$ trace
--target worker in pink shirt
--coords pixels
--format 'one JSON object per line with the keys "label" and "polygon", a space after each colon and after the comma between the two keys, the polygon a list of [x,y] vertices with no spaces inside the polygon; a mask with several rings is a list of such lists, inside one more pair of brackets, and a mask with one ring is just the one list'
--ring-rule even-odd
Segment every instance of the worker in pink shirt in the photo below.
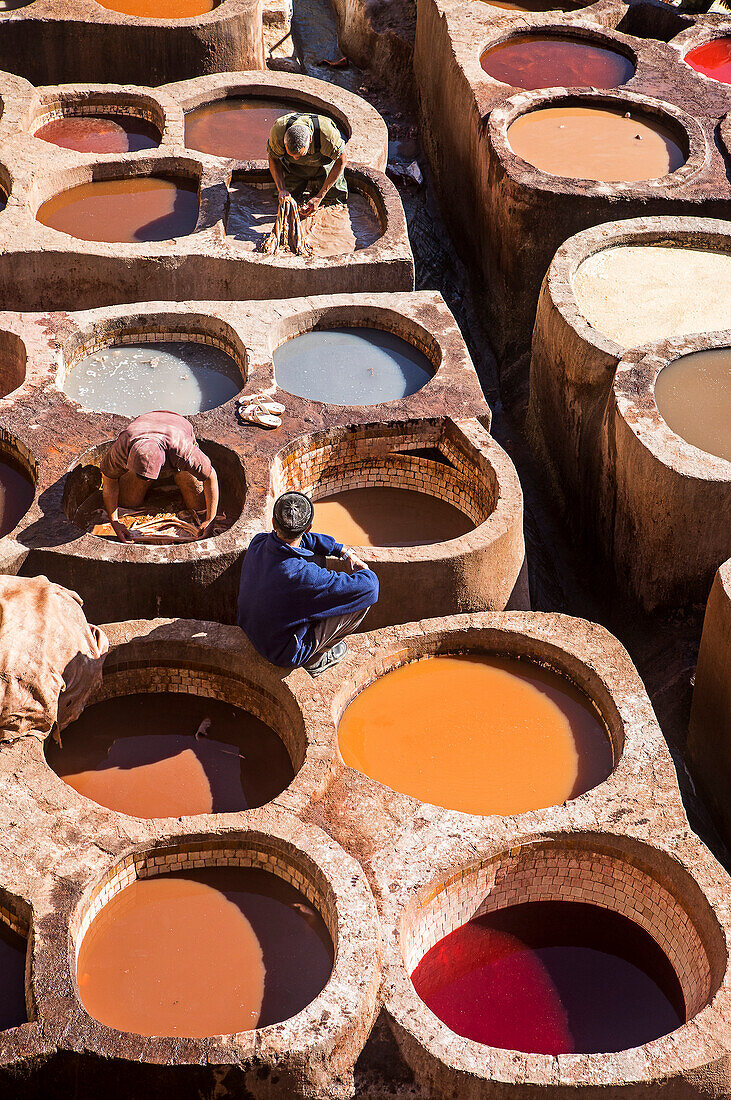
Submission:
{"label": "worker in pink shirt", "polygon": [[153,482],[173,478],[189,511],[196,520],[200,511],[205,511],[203,520],[198,523],[198,537],[207,537],[217,513],[219,500],[218,478],[210,460],[197,444],[191,425],[182,415],[169,411],[154,411],[137,417],[123,430],[101,462],[103,502],[113,528],[120,540],[126,543],[134,542],[134,536],[119,519],[118,507],[137,508],[141,506]]}

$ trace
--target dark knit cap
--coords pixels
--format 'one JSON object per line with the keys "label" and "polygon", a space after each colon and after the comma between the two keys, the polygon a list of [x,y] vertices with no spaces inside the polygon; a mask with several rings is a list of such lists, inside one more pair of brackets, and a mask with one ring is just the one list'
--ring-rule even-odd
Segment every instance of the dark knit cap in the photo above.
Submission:
{"label": "dark knit cap", "polygon": [[309,498],[300,492],[288,491],[281,495],[274,504],[273,515],[277,528],[284,534],[292,537],[303,534],[311,524],[314,514],[314,508]]}

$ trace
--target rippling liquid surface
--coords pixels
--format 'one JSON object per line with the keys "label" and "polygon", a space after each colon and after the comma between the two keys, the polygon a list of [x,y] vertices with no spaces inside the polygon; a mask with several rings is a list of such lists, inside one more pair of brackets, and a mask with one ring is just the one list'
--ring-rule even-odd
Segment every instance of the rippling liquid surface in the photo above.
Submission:
{"label": "rippling liquid surface", "polygon": [[668,960],[656,942],[638,926],[615,912],[582,903],[545,901],[513,906],[472,920],[441,940],[427,953],[411,975],[415,989],[431,1010],[456,1033],[489,1046],[540,1054],[616,1052],[644,1044],[669,1033],[685,1022],[685,1007],[680,984]]}
{"label": "rippling liquid surface", "polygon": [[519,659],[476,656],[436,656],[397,668],[370,684],[349,704],[340,721],[338,733],[340,751],[345,763],[395,790],[436,805],[475,814],[512,814],[559,804],[586,791],[606,779],[613,767],[612,747],[606,729],[587,698],[560,675]]}

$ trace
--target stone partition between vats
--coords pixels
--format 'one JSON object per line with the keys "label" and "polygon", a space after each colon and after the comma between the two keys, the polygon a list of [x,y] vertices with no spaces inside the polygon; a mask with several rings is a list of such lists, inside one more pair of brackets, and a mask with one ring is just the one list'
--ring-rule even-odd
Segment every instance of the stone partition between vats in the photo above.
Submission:
{"label": "stone partition between vats", "polygon": [[694,686],[687,747],[694,776],[709,804],[712,813],[726,843],[731,845],[731,803],[729,797],[729,787],[731,783],[731,558],[718,569],[707,603]]}
{"label": "stone partition between vats", "polygon": [[[698,74],[680,61],[674,44],[663,41],[662,20],[676,21],[672,33],[683,32],[686,49],[692,38],[691,21],[659,4],[615,4],[608,0],[566,11],[528,12],[502,9],[474,0],[465,5],[454,0],[418,0],[415,69],[420,107],[421,136],[458,250],[489,289],[484,301],[493,344],[510,390],[519,390],[526,374],[524,356],[528,350],[541,281],[557,248],[575,232],[610,219],[674,213],[724,217],[731,197],[727,161],[717,142],[718,125],[729,110],[725,87]],[[605,107],[665,125],[682,150],[686,163],[659,179],[611,183],[568,178],[539,171],[512,151],[507,132],[512,122],[537,109],[559,107]],[[484,50],[526,33],[544,33],[613,48],[635,64],[635,74],[618,89],[560,87],[526,92],[490,77],[479,61]]]}
{"label": "stone partition between vats", "polygon": [[[662,366],[686,353],[730,344],[731,306],[724,288],[731,273],[731,228],[729,223],[707,219],[644,218],[601,225],[572,237],[558,251],[543,283],[533,339],[528,424],[532,445],[542,462],[565,516],[598,558],[610,562],[618,586],[649,609],[664,604],[705,601],[716,569],[731,553],[731,466],[725,458],[707,454],[679,437],[662,419],[654,399],[654,382]],[[641,262],[643,250],[659,249],[651,261]],[[688,272],[678,267],[678,255],[687,258]],[[608,267],[608,256],[620,267]]]}
{"label": "stone partition between vats", "polygon": [[[490,414],[461,334],[440,296],[432,291],[409,294],[345,295],[274,302],[155,302],[68,314],[0,314],[0,328],[22,341],[27,359],[26,380],[0,402],[0,426],[7,449],[36,486],[32,505],[0,545],[1,566],[10,573],[43,574],[81,593],[90,619],[99,621],[113,609],[117,618],[187,612],[233,622],[241,561],[252,535],[267,529],[273,496],[285,486],[281,472],[286,454],[309,454],[318,438],[352,440],[353,457],[368,470],[367,438],[385,439],[404,431],[423,458],[389,460],[421,465],[429,472],[437,497],[449,485],[467,486],[475,531],[436,546],[372,551],[373,563],[384,585],[378,623],[455,610],[503,609],[511,597],[523,565],[522,494],[512,463],[489,435]],[[227,530],[203,541],[165,546],[126,545],[87,533],[76,513],[100,486],[99,463],[128,418],[117,413],[93,412],[63,392],[68,372],[83,354],[117,345],[192,340],[226,352],[240,373],[240,392],[219,406],[190,415],[194,431],[218,472]],[[400,337],[423,354],[431,372],[422,388],[406,397],[371,405],[337,405],[295,396],[278,387],[272,352],[301,333],[340,327],[372,327]],[[272,432],[240,422],[236,410],[238,399],[265,391],[286,405],[282,427]],[[517,606],[526,606],[527,593],[523,584],[516,591]],[[433,449],[444,449],[443,461],[434,462]],[[414,587],[414,570],[422,580]]]}
{"label": "stone partition between vats", "polygon": [[[5,288],[3,308],[23,310],[68,310],[144,300],[239,299],[290,297],[321,294],[412,290],[415,270],[399,193],[383,172],[387,157],[387,131],[382,117],[359,97],[308,78],[288,74],[228,73],[160,88],[69,85],[35,89],[17,78],[0,73],[0,94],[4,108],[0,122],[0,183],[7,193],[8,203],[0,213],[0,280]],[[273,256],[255,251],[266,235],[255,228],[261,214],[237,215],[237,195],[243,186],[253,196],[275,195],[263,148],[260,159],[235,161],[186,148],[183,116],[192,108],[231,96],[272,98],[332,116],[348,139],[346,176],[351,192],[366,209],[372,226],[351,252],[297,257],[285,250]],[[182,183],[196,193],[198,212],[190,233],[165,240],[114,242],[82,240],[40,222],[36,217],[45,203],[80,184],[152,176]],[[68,114],[88,117],[116,111],[146,120],[161,133],[159,146],[124,154],[82,153],[56,146],[34,136],[43,123]]]}
{"label": "stone partition between vats", "polygon": [[[635,1100],[667,1091],[680,1100],[719,1099],[731,1088],[731,976],[728,943],[731,932],[729,877],[688,827],[670,755],[637,672],[618,641],[597,625],[563,615],[514,612],[432,619],[351,636],[345,661],[321,679],[274,668],[257,655],[238,629],[197,620],[137,621],[104,625],[111,645],[101,692],[152,686],[151,674],[166,689],[198,695],[234,678],[243,686],[242,705],[268,700],[298,728],[305,759],[291,786],[266,807],[234,813],[146,821],[106,809],[77,794],[52,771],[34,737],[9,744],[0,757],[0,829],[11,839],[0,852],[0,891],[30,939],[27,995],[30,1023],[0,1033],[0,1080],[16,1100],[27,1100],[72,1087],[80,1100],[103,1093],[113,1100],[170,1087],[184,1100],[217,1088],[223,1097],[245,1092],[257,1100],[282,1096],[326,1100],[396,1094],[404,1078],[418,1100],[436,1097],[569,1100],[582,1090]],[[294,884],[323,917],[336,947],[334,974],[319,996],[292,1019],[251,1032],[200,1039],[146,1038],[97,1024],[83,1009],[75,974],[76,952],[91,922],[118,892],[140,878],[222,866],[258,866]],[[508,817],[484,817],[442,809],[398,793],[344,765],[338,749],[337,724],[352,697],[392,669],[441,652],[507,654],[553,670],[582,689],[600,710],[612,740],[615,767],[606,782],[561,805]],[[428,948],[470,917],[528,899],[581,900],[629,917],[665,952],[682,987],[687,1022],[638,1049],[610,1054],[524,1055],[459,1038],[425,1007],[410,980],[411,971]],[[389,1026],[396,1041],[378,1063],[378,1080],[360,1068],[359,1055],[371,1051],[369,1032],[380,1014],[378,1044]]]}
{"label": "stone partition between vats", "polygon": [[39,84],[58,84],[78,80],[123,84],[161,83],[209,74],[244,69],[265,69],[265,60],[262,27],[263,0],[220,0],[209,12],[178,19],[131,16],[91,0],[30,0],[12,10],[0,10],[0,68]]}

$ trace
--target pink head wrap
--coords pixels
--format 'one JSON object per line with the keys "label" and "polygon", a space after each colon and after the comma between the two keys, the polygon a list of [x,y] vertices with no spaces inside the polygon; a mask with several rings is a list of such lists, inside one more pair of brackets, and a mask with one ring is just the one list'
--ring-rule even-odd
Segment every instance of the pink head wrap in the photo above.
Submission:
{"label": "pink head wrap", "polygon": [[142,478],[153,480],[158,477],[165,461],[165,451],[157,441],[150,439],[142,439],[134,442],[130,448],[127,463],[127,468]]}

